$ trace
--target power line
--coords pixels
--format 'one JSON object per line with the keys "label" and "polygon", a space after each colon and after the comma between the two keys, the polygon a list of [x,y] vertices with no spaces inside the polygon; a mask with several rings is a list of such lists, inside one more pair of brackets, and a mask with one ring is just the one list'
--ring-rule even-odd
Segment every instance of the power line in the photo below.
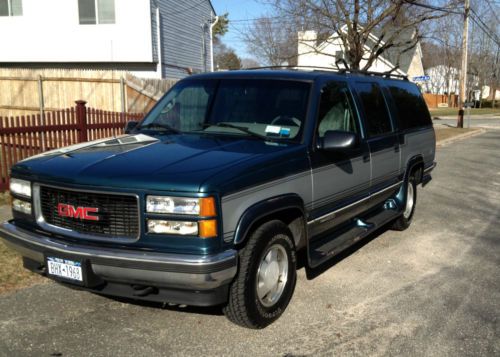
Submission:
{"label": "power line", "polygon": [[404,0],[407,4],[416,6],[436,11],[443,12],[450,14],[464,15],[463,14],[463,12],[457,11],[450,8],[448,8],[436,6],[420,3],[413,0]]}
{"label": "power line", "polygon": [[496,34],[484,23],[476,12],[471,8],[470,11],[475,16],[471,16],[471,18],[482,31],[492,40],[499,46],[500,46],[500,39],[499,39],[497,34]]}
{"label": "power line", "polygon": [[497,23],[500,23],[500,18],[498,16],[496,11],[493,7],[490,1],[491,0],[486,0],[487,3],[489,7],[492,11],[492,13],[495,17],[497,21]]}

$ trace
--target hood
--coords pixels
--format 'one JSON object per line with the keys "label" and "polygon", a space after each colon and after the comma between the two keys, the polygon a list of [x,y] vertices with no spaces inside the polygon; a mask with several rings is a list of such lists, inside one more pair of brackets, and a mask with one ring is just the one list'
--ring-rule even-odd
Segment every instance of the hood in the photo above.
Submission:
{"label": "hood", "polygon": [[259,161],[261,157],[274,157],[282,151],[287,151],[292,145],[280,144],[245,138],[185,134],[179,135],[152,136],[141,134],[136,134],[75,145],[66,148],[55,150],[29,158],[18,163],[12,169],[12,174],[36,181],[50,183],[58,183],[165,191],[199,192],[204,182],[217,175],[228,175],[231,167],[238,166],[240,172],[245,163]]}

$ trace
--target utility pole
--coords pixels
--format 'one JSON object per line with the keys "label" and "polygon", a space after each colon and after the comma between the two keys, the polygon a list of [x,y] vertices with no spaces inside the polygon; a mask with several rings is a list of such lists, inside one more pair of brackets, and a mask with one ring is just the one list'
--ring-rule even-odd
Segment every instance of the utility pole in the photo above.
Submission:
{"label": "utility pole", "polygon": [[469,20],[470,4],[470,0],[465,0],[464,21],[463,35],[462,42],[462,62],[461,66],[460,79],[459,105],[459,111],[457,121],[457,128],[463,128],[463,124],[464,104],[466,100],[466,90],[468,55],[468,30]]}

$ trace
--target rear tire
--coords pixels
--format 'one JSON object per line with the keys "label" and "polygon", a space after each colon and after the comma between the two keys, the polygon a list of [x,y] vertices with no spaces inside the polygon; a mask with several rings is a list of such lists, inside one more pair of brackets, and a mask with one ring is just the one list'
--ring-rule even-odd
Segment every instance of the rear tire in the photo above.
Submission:
{"label": "rear tire", "polygon": [[286,308],[293,294],[296,282],[296,255],[291,232],[285,224],[280,221],[275,220],[263,224],[252,233],[246,244],[239,252],[238,274],[230,287],[228,304],[222,309],[229,320],[241,326],[254,329],[264,328],[280,317]]}
{"label": "rear tire", "polygon": [[415,175],[412,173],[409,177],[407,183],[406,197],[406,201],[405,206],[401,215],[398,219],[395,220],[392,226],[392,229],[400,231],[406,230],[411,224],[412,220],[415,210],[417,199],[417,187]]}

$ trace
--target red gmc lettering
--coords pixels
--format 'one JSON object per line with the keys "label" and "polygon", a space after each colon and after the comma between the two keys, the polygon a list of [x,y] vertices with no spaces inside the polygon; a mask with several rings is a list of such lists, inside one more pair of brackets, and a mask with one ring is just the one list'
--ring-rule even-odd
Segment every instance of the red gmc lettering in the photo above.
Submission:
{"label": "red gmc lettering", "polygon": [[67,217],[85,220],[89,220],[98,221],[100,217],[89,214],[92,213],[96,213],[100,210],[98,208],[86,207],[76,207],[76,208],[72,205],[65,204],[59,203],[57,208],[59,216],[63,217]]}

